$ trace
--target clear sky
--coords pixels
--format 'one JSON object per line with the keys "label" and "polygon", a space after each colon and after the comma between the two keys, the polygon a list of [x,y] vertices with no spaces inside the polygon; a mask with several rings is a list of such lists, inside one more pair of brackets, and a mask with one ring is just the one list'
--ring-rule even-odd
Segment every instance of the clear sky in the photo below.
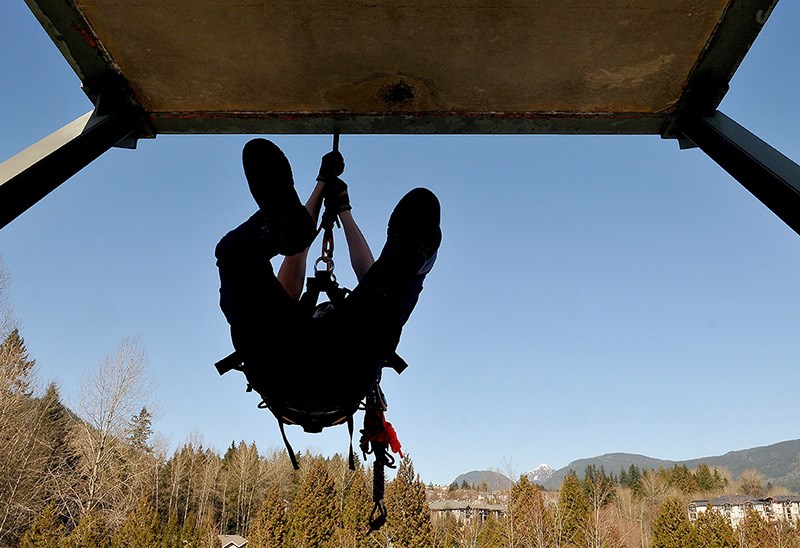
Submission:
{"label": "clear sky", "polygon": [[[412,365],[400,378],[388,371],[383,384],[391,405],[388,415],[424,481],[445,484],[471,469],[510,468],[519,473],[545,462],[558,469],[575,459],[620,451],[667,459],[688,459],[799,438],[797,404],[800,351],[800,238],[698,149],[680,152],[676,142],[648,136],[342,136],[354,213],[376,252],[384,241],[385,223],[394,204],[410,187],[427,186],[438,194],[443,205],[444,245],[398,351]],[[234,440],[255,441],[261,449],[283,448],[276,422],[245,389],[244,377],[234,372],[220,378],[211,364],[231,351],[227,325],[218,308],[218,280],[212,252],[218,239],[255,210],[239,165],[241,148],[250,136],[161,136],[140,143],[136,151],[113,149],[0,231],[0,255],[11,277],[10,298],[43,382],[56,379],[68,404],[75,401],[83,372],[128,336],[140,336],[146,347],[155,387],[156,429],[177,445],[195,431],[220,452]],[[71,69],[21,0],[1,2],[0,160],[4,160],[92,108]],[[781,1],[736,75],[720,109],[795,160],[799,160],[800,2]],[[321,155],[330,149],[330,136],[274,136],[292,162],[300,194],[311,190]],[[343,426],[314,436],[289,428],[295,449],[309,448],[328,454],[347,451],[347,431]],[[344,285],[353,286],[340,231],[336,271]]]}

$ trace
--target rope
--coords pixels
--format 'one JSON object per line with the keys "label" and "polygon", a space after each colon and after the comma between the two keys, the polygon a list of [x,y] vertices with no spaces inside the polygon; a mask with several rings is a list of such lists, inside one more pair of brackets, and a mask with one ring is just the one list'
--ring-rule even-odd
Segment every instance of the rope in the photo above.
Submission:
{"label": "rope", "polygon": [[365,409],[364,427],[361,431],[360,447],[366,460],[368,454],[374,454],[373,477],[373,499],[374,505],[369,518],[369,532],[377,530],[386,522],[388,514],[383,501],[385,494],[385,467],[395,468],[395,460],[389,451],[402,455],[401,445],[391,424],[385,420],[384,412],[387,408],[385,399],[379,385],[377,382],[367,397]]}

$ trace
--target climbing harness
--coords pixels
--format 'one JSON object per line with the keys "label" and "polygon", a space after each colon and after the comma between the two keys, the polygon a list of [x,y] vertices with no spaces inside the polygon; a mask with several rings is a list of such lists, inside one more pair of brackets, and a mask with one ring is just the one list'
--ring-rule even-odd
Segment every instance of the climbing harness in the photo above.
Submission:
{"label": "climbing harness", "polygon": [[[368,393],[364,401],[324,410],[297,409],[283,402],[269,401],[262,393],[262,401],[257,405],[261,409],[269,409],[277,419],[282,437],[294,469],[300,469],[297,459],[285,432],[285,424],[299,425],[307,432],[316,433],[327,427],[339,425],[346,422],[350,436],[349,468],[355,471],[355,459],[352,440],[354,432],[354,414],[360,410],[365,410],[364,423],[359,444],[366,461],[368,453],[374,455],[373,482],[373,498],[374,506],[369,517],[369,533],[378,529],[386,522],[387,512],[383,501],[385,492],[385,467],[395,468],[395,460],[390,451],[402,455],[400,443],[391,424],[385,420],[386,400],[380,386],[380,375]],[[299,302],[311,317],[319,317],[341,305],[350,293],[349,289],[339,286],[335,275],[333,226],[339,226],[338,215],[325,208],[316,234],[323,233],[321,255],[314,263],[314,275],[306,279],[306,289]],[[245,371],[245,364],[241,355],[236,351],[214,364],[220,376],[231,370]],[[384,365],[400,373],[409,365],[399,356],[392,351],[386,358]],[[339,132],[334,134],[333,150],[338,151]],[[320,293],[325,293],[329,300],[318,304]],[[250,392],[254,389],[249,383],[246,390]]]}

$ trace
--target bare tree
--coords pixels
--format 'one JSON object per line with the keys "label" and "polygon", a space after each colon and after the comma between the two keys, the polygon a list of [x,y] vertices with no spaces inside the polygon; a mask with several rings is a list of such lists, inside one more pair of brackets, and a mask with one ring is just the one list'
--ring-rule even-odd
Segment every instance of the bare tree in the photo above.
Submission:
{"label": "bare tree", "polygon": [[[124,500],[132,500],[127,495],[133,484],[133,479],[128,460],[124,458],[126,446],[124,441],[129,419],[141,409],[150,391],[144,347],[137,337],[124,340],[93,369],[87,372],[83,381],[78,407],[83,420],[76,424],[71,436],[71,448],[78,458],[75,482],[68,489],[71,500],[77,508],[79,517],[97,509],[111,510]],[[115,508],[121,511],[121,519],[129,508]],[[116,516],[109,516],[112,526]]]}
{"label": "bare tree", "polygon": [[57,467],[57,459],[62,456],[59,446],[63,440],[60,430],[63,426],[63,415],[59,412],[63,409],[54,386],[50,386],[42,397],[32,398],[24,394],[0,393],[0,477],[0,546],[11,542],[19,536],[45,506],[50,487],[48,478],[53,469]]}
{"label": "bare tree", "polygon": [[741,494],[749,496],[758,497],[764,496],[766,493],[765,485],[766,481],[763,475],[753,468],[743,470],[739,475],[738,480],[738,487]]}

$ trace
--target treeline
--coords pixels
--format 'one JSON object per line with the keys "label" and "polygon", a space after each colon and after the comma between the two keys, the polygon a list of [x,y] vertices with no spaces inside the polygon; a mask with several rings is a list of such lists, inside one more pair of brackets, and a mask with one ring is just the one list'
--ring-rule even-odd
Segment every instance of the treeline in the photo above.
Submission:
{"label": "treeline", "polygon": [[301,456],[301,470],[295,472],[283,450],[261,455],[254,443],[232,444],[222,455],[192,439],[170,455],[153,440],[150,411],[136,405],[147,391],[142,348],[137,340],[125,341],[85,378],[77,415],[62,403],[54,383],[36,395],[34,376],[35,365],[17,328],[10,330],[0,347],[0,546],[77,548],[86,547],[217,547],[220,534],[238,534],[248,538],[250,547],[271,546],[372,546],[395,538],[395,546],[425,546],[433,543],[424,485],[415,474],[410,460],[402,459],[395,479],[387,486],[385,502],[390,514],[385,528],[367,539],[368,519],[373,508],[371,472],[361,466],[351,472],[344,457]]}
{"label": "treeline", "polygon": [[618,475],[606,473],[602,467],[587,466],[582,478],[570,470],[558,492],[546,492],[523,476],[509,491],[506,514],[502,517],[493,516],[486,520],[457,520],[451,513],[434,520],[434,546],[496,548],[523,547],[550,548],[684,548],[703,547],[736,548],[800,548],[800,534],[795,525],[784,521],[767,522],[754,511],[749,512],[746,520],[735,530],[721,513],[714,511],[700,512],[696,524],[690,523],[687,507],[689,501],[753,489],[764,489],[763,478],[754,473],[743,473],[735,484],[724,472],[700,464],[694,471],[682,466],[665,469],[640,471],[636,466],[625,469]]}

